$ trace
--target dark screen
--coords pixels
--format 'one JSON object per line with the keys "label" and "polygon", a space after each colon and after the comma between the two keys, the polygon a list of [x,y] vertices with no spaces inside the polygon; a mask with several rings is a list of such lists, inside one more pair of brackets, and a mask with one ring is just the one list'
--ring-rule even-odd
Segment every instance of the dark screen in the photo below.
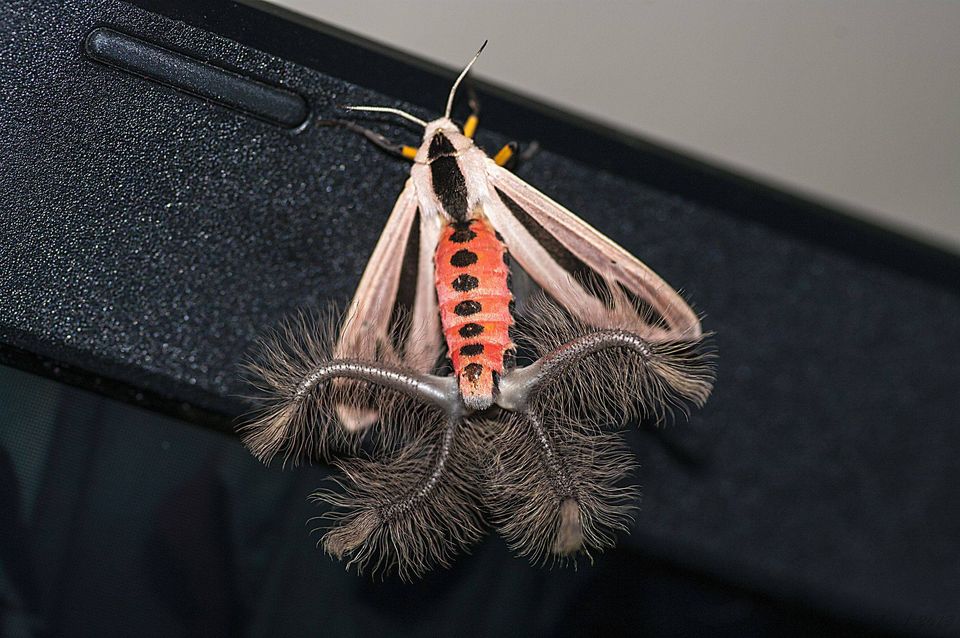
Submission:
{"label": "dark screen", "polygon": [[538,568],[515,558],[494,534],[452,566],[411,584],[350,573],[315,547],[318,510],[306,498],[326,477],[324,467],[266,468],[252,458],[238,440],[10,368],[0,367],[0,574],[0,634],[7,636],[82,635],[230,636],[371,635],[574,635],[603,630],[608,634],[703,632],[715,635],[759,635],[765,632],[852,631],[853,627],[692,574],[625,549],[614,550],[576,569]]}

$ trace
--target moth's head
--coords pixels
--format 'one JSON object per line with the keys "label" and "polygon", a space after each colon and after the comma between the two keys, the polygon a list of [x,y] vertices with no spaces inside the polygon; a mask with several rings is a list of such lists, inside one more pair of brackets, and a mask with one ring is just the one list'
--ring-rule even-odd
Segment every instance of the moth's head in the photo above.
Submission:
{"label": "moth's head", "polygon": [[425,142],[430,140],[437,136],[439,132],[449,137],[454,134],[459,135],[461,134],[460,128],[449,117],[442,117],[427,123],[424,132],[423,138]]}
{"label": "moth's head", "polygon": [[473,145],[473,141],[462,133],[459,127],[450,118],[444,117],[428,123],[425,130],[420,152],[418,156],[418,161],[430,161],[439,157],[450,155],[456,155]]}
{"label": "moth's head", "polygon": [[443,116],[430,122],[424,120],[402,110],[390,107],[370,106],[345,106],[350,110],[378,112],[395,114],[424,128],[424,142],[427,143],[436,137],[439,132],[450,138],[458,136],[463,137],[459,128],[450,118],[453,104],[458,87],[486,46],[487,40],[482,45],[475,55],[458,76],[450,91]]}

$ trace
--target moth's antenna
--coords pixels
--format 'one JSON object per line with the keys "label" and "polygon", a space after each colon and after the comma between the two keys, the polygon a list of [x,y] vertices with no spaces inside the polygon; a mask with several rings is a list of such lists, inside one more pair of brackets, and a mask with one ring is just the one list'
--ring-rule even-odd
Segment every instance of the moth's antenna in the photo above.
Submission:
{"label": "moth's antenna", "polygon": [[455,94],[461,82],[467,74],[482,52],[487,44],[487,40],[486,39],[476,54],[466,66],[457,78],[450,91],[444,116],[446,118],[450,117]]}
{"label": "moth's antenna", "polygon": [[380,112],[394,114],[404,118],[425,128],[427,126],[427,122],[404,111],[396,108],[389,107],[367,106],[344,106],[343,108],[350,110],[357,111]]}

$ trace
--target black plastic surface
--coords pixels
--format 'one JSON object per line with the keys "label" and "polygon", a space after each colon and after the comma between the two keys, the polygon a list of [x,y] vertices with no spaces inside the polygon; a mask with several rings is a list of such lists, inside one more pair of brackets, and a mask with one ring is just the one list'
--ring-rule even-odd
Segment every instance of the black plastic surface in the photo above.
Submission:
{"label": "black plastic surface", "polygon": [[[485,115],[478,141],[492,149],[510,137],[539,140],[545,150],[521,168],[521,175],[624,245],[688,295],[717,336],[720,355],[718,387],[706,410],[661,434],[644,430],[630,436],[642,464],[643,507],[625,547],[764,593],[848,618],[932,633],[953,633],[950,623],[923,623],[955,613],[960,594],[960,472],[958,468],[960,395],[960,267],[956,258],[639,143],[624,142],[483,93]],[[208,25],[280,52],[295,47],[312,55],[310,69],[122,2],[32,0],[2,7],[3,54],[18,71],[4,78],[0,141],[8,154],[3,169],[0,335],[5,360],[56,376],[66,363],[75,382],[101,378],[99,389],[189,417],[221,414],[220,426],[245,409],[236,365],[257,335],[293,310],[348,298],[407,173],[407,166],[346,131],[309,126],[290,131],[90,60],[83,53],[83,40],[92,29],[105,26],[306,97],[314,118],[341,116],[336,103],[392,104],[429,118],[442,106],[448,74],[436,75],[336,39],[229,2],[171,4],[171,12],[199,22],[214,14]],[[416,143],[417,130],[373,117],[366,121],[401,142]],[[372,76],[386,96],[325,74]],[[417,96],[417,106],[397,100]]]}
{"label": "black plastic surface", "polygon": [[296,128],[304,123],[308,115],[308,106],[302,98],[294,93],[268,85],[182,54],[107,28],[96,28],[87,35],[84,42],[85,52],[93,59],[154,81],[250,114],[281,126]]}

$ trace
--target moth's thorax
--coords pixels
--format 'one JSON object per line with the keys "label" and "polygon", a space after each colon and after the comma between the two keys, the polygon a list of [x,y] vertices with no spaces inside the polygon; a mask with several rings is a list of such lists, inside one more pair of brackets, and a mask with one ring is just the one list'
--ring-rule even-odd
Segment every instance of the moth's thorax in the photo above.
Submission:
{"label": "moth's thorax", "polygon": [[421,212],[426,216],[438,215],[446,222],[467,220],[475,218],[477,209],[486,201],[489,194],[485,161],[489,161],[485,154],[447,118],[441,118],[428,124],[422,144],[418,150],[411,172]]}

